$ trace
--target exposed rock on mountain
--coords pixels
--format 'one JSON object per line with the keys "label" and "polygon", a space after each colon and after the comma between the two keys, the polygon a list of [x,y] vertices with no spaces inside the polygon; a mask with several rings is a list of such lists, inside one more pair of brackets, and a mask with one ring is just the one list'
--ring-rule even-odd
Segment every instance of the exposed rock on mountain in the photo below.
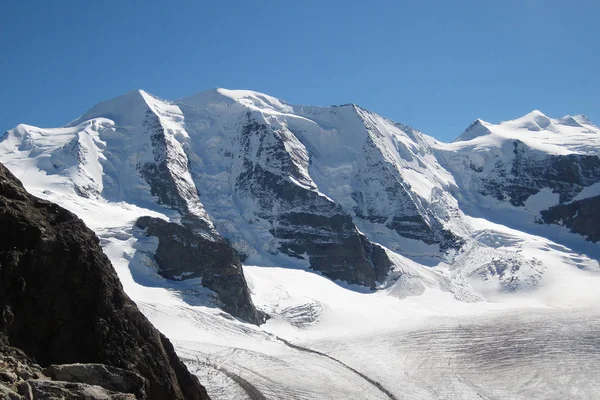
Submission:
{"label": "exposed rock on mountain", "polygon": [[533,151],[518,139],[513,142],[514,148],[514,157],[509,171],[506,165],[499,163],[495,164],[491,172],[492,177],[483,178],[481,194],[494,196],[500,200],[508,199],[513,206],[523,206],[529,197],[536,194],[543,188],[550,188],[554,193],[558,193],[560,203],[569,201],[585,187],[600,181],[600,158],[595,155],[569,154],[565,155],[549,155],[540,151]]}
{"label": "exposed rock on mountain", "polygon": [[249,322],[259,324],[265,322],[265,315],[256,309],[251,299],[240,261],[236,253],[225,240],[209,238],[195,233],[190,229],[178,224],[167,222],[159,218],[141,217],[136,222],[137,227],[144,230],[146,235],[157,237],[159,241],[154,257],[159,267],[159,273],[167,279],[178,280],[196,278],[201,278],[203,286],[215,291],[218,295],[224,310]]}
{"label": "exposed rock on mountain", "polygon": [[[391,264],[384,250],[372,243],[357,230],[350,215],[333,201],[317,191],[316,187],[306,172],[308,165],[306,153],[301,151],[302,146],[290,132],[285,130],[275,131],[267,125],[252,121],[243,126],[240,133],[241,153],[238,157],[241,173],[235,178],[234,195],[249,206],[247,211],[254,210],[254,217],[263,221],[269,228],[269,233],[279,240],[278,250],[292,257],[308,260],[312,269],[316,270],[333,279],[339,279],[349,283],[366,285],[374,288],[378,282],[385,280]],[[297,146],[300,151],[288,153],[286,146]]]}
{"label": "exposed rock on mountain", "polygon": [[565,203],[570,201],[585,188],[600,181],[600,154],[598,150],[600,143],[600,130],[588,121],[579,117],[549,118],[537,110],[521,118],[496,125],[479,120],[473,124],[454,142],[450,144],[437,143],[438,154],[447,168],[454,174],[463,196],[469,197],[475,194],[494,197],[501,201],[506,201],[517,207],[524,207],[528,199],[546,189],[558,195],[557,203]]}
{"label": "exposed rock on mountain", "polygon": [[[86,363],[100,363],[130,371],[147,380],[148,386],[145,391],[149,399],[207,399],[207,394],[195,376],[191,375],[176,355],[170,342],[153,327],[124,292],[117,276],[108,259],[104,254],[94,233],[76,216],[55,204],[38,199],[28,194],[19,182],[4,166],[0,165],[0,235],[3,239],[0,243],[0,335],[7,350],[13,347],[23,350],[27,356],[14,349],[23,361],[30,357],[43,366],[51,364]],[[71,386],[50,387],[43,382],[30,385],[34,393],[42,393],[41,385],[46,388],[45,396],[62,396]],[[72,387],[75,392],[88,390],[76,385]]]}
{"label": "exposed rock on mountain", "polygon": [[567,227],[573,232],[582,235],[589,241],[596,242],[600,241],[600,195],[564,204],[560,204],[549,209],[541,211],[542,220],[546,223],[552,224],[556,224]]}

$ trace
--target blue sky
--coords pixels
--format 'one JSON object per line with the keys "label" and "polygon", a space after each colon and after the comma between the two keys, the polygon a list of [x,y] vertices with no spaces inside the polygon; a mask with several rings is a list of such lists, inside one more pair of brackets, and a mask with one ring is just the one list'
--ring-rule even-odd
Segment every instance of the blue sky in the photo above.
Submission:
{"label": "blue sky", "polygon": [[22,123],[43,126],[59,126],[68,123],[96,103],[140,87],[162,98],[175,99],[212,87],[258,90],[295,104],[329,105],[353,102],[446,141],[453,139],[476,117],[493,122],[519,117],[536,108],[553,117],[583,113],[600,125],[600,1],[564,1],[560,0],[396,1],[274,1],[158,1],[2,0],[0,7],[0,132]]}

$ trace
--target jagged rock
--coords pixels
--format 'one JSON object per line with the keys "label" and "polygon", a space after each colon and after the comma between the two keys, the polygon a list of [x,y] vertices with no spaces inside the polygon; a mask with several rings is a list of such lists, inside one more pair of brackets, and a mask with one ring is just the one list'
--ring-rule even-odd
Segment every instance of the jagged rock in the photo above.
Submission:
{"label": "jagged rock", "polygon": [[[470,163],[470,169],[465,169],[462,173],[469,176],[459,178],[469,183],[470,188],[482,195],[492,196],[502,201],[509,201],[513,206],[520,207],[524,206],[529,197],[538,193],[544,188],[548,188],[559,195],[560,204],[570,201],[584,188],[600,181],[600,159],[597,155],[585,154],[552,154],[530,147],[521,140],[513,140],[505,143],[503,148],[499,149],[492,148],[488,153],[476,152],[465,157],[485,158],[485,161],[479,161],[476,166],[472,159]],[[460,153],[446,153],[443,155],[451,160],[450,167],[454,168],[461,163],[465,156]]]}
{"label": "jagged rock", "polygon": [[136,400],[136,396],[132,394],[114,392],[103,388],[99,386],[78,383],[58,381],[40,380],[32,380],[22,383],[29,385],[33,400],[46,400],[57,399],[80,400]]}
{"label": "jagged rock", "polygon": [[568,228],[573,232],[584,236],[588,240],[594,242],[600,241],[600,196],[595,196],[565,204],[561,204],[542,211],[541,216],[544,223],[551,224],[556,224],[564,226]]}
{"label": "jagged rock", "polygon": [[8,371],[0,371],[0,380],[11,383],[11,384],[17,381],[18,377],[15,373]]}
{"label": "jagged rock", "polygon": [[11,345],[19,348],[42,365],[82,362],[89,363],[102,363],[136,372],[149,381],[148,395],[150,399],[207,399],[208,395],[195,376],[191,375],[178,359],[167,339],[155,329],[124,292],[116,273],[100,247],[98,238],[75,215],[52,203],[38,199],[28,194],[20,183],[4,166],[0,165],[0,235],[3,239],[0,243],[0,309],[7,311],[0,320],[0,331]]}
{"label": "jagged rock", "polygon": [[96,385],[115,392],[134,393],[138,399],[146,398],[146,390],[148,383],[145,379],[136,373],[119,368],[109,366],[102,364],[84,364],[78,363],[74,364],[51,365],[44,369],[44,374],[49,377],[55,380],[82,383],[90,385]]}
{"label": "jagged rock", "polygon": [[159,241],[158,247],[154,256],[159,268],[158,272],[168,279],[177,280],[195,278],[202,278],[202,285],[216,292],[223,304],[223,309],[233,315],[255,324],[259,324],[265,321],[264,314],[256,310],[250,295],[239,258],[236,252],[225,240],[218,238],[209,238],[194,231],[185,226],[150,217],[140,217],[136,223],[137,227],[145,230],[146,235],[157,237]]}
{"label": "jagged rock", "polygon": [[[291,133],[274,131],[270,126],[255,121],[251,115],[247,114],[239,135],[240,147],[239,174],[235,179],[235,193],[238,198],[254,203],[256,210],[253,214],[269,227],[269,232],[280,241],[278,250],[292,257],[303,259],[307,258],[311,268],[320,272],[332,279],[339,279],[349,283],[365,285],[373,288],[386,277],[391,265],[384,250],[371,242],[357,230],[351,217],[341,206],[314,190],[314,185],[302,170],[307,168],[308,159],[301,156],[293,157],[288,151],[286,146],[291,146],[288,142],[300,145]],[[303,182],[303,186],[290,182],[289,175],[297,182]]]}
{"label": "jagged rock", "polygon": [[21,368],[17,370],[17,374],[19,378],[25,380],[32,379],[36,376],[27,368]]}
{"label": "jagged rock", "polygon": [[17,390],[20,395],[24,397],[25,400],[32,400],[34,399],[33,392],[31,386],[28,381],[21,381],[17,386]]}
{"label": "jagged rock", "polygon": [[23,400],[23,397],[8,387],[0,383],[0,398],[4,400],[4,399],[9,400]]}
{"label": "jagged rock", "polygon": [[485,179],[483,194],[492,194],[499,199],[510,198],[511,205],[522,206],[529,197],[537,193],[543,188],[550,188],[560,195],[560,203],[569,201],[585,187],[600,181],[600,158],[593,155],[570,154],[566,155],[550,155],[530,149],[521,141],[515,139],[513,143],[514,149],[514,157],[508,175],[504,165],[500,164],[497,167],[496,179]]}

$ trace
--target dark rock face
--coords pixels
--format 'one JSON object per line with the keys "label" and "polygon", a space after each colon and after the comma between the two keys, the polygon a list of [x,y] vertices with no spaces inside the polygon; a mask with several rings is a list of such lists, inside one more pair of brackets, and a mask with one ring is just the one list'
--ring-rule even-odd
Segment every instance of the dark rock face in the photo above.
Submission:
{"label": "dark rock face", "polygon": [[[145,134],[150,135],[154,160],[153,164],[150,162],[138,166],[139,171],[150,186],[152,195],[157,197],[160,204],[166,205],[180,211],[185,214],[188,212],[186,203],[174,184],[174,179],[168,166],[169,159],[168,154],[167,145],[164,134],[164,129],[156,115],[151,110],[147,110],[144,125]],[[174,162],[180,162],[183,160],[174,160]]]}
{"label": "dark rock face", "polygon": [[541,212],[542,221],[548,224],[556,224],[564,226],[570,229],[572,233],[577,233],[586,237],[588,241],[596,242],[600,241],[600,195],[566,204],[557,205]]}
{"label": "dark rock face", "polygon": [[391,265],[386,253],[380,246],[372,243],[363,235],[356,230],[350,216],[346,214],[335,214],[330,217],[316,214],[292,212],[281,216],[275,233],[277,237],[284,240],[280,250],[289,255],[294,256],[308,255],[312,269],[323,272],[328,278],[341,280],[351,283],[365,285],[374,288],[377,282],[382,282],[386,277]]}
{"label": "dark rock face", "polygon": [[187,170],[188,160],[184,153],[179,153],[171,148],[166,138],[164,128],[160,122],[158,117],[152,110],[147,110],[144,125],[145,134],[149,135],[151,140],[154,162],[148,162],[137,166],[141,175],[150,186],[151,194],[158,199],[158,203],[179,211],[183,217],[183,222],[195,229],[213,233],[207,222],[193,214],[186,199],[196,200],[198,196],[195,187],[177,183],[182,179],[174,174],[169,165],[181,171]]}
{"label": "dark rock face", "polygon": [[[279,251],[296,258],[308,258],[312,269],[319,271],[331,279],[339,279],[349,283],[365,285],[373,288],[387,277],[391,264],[386,253],[381,247],[372,243],[357,230],[350,215],[337,204],[313,190],[307,189],[313,184],[301,173],[297,163],[302,162],[308,163],[308,159],[294,161],[285,147],[285,141],[295,140],[284,133],[273,131],[269,126],[249,120],[241,130],[240,142],[242,146],[240,155],[242,171],[235,179],[235,195],[241,198],[253,198],[257,205],[255,216],[268,222],[271,226],[270,233],[280,241]],[[291,182],[289,176],[307,187],[302,187]]]}
{"label": "dark rock face", "polygon": [[52,203],[40,200],[28,194],[19,182],[4,166],[0,165],[0,235],[3,239],[0,243],[0,330],[10,345],[19,348],[42,365],[72,363],[101,363],[135,372],[149,381],[148,394],[149,399],[208,399],[206,392],[194,376],[190,374],[177,357],[167,339],[154,328],[124,292],[115,271],[101,249],[97,237],[73,214]]}
{"label": "dark rock face", "polygon": [[559,194],[561,203],[569,201],[585,187],[600,181],[600,158],[594,155],[571,154],[567,155],[550,155],[530,149],[521,141],[515,140],[513,144],[514,159],[509,171],[499,160],[494,168],[496,178],[491,179],[487,178],[483,179],[482,194],[487,195],[492,195],[501,200],[508,198],[513,206],[523,206],[526,200],[532,195],[547,187]]}
{"label": "dark rock face", "polygon": [[202,285],[216,292],[223,304],[223,309],[233,315],[255,324],[262,324],[265,320],[265,315],[257,311],[251,299],[239,257],[233,248],[223,239],[217,239],[196,233],[187,227],[174,223],[167,222],[159,218],[141,217],[136,221],[136,226],[144,230],[147,235],[156,237],[160,240],[154,257],[159,267],[159,273],[167,279],[176,280],[195,278],[202,278]]}

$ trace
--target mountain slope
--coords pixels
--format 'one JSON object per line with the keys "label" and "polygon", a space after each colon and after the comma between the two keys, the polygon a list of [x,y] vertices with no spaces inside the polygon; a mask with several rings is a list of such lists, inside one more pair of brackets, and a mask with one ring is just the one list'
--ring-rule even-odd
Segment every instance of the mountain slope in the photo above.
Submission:
{"label": "mountain slope", "polygon": [[[44,130],[21,125],[8,133],[1,144],[11,153],[20,152],[26,154],[34,167],[56,177],[67,191],[71,190],[81,197],[114,202],[125,202],[143,207],[163,210],[176,222],[185,225],[201,238],[217,243],[224,243],[224,239],[218,234],[199,199],[197,190],[188,170],[189,161],[180,140],[187,135],[182,125],[183,118],[178,107],[161,101],[143,91],[134,91],[100,104],[64,128]],[[248,295],[236,299],[228,298],[230,310],[248,310],[239,315],[257,324],[263,319],[255,309]],[[239,267],[236,274],[226,274],[232,286],[236,286],[239,293],[246,291],[242,271]],[[210,281],[213,275],[219,275],[218,271],[207,271],[206,282]],[[197,278],[197,274],[182,274],[180,279]],[[167,278],[175,279],[173,275],[165,274]],[[221,269],[230,268],[229,263]]]}
{"label": "mountain slope", "polygon": [[498,200],[529,211],[537,217],[542,208],[570,202],[600,181],[600,129],[581,116],[552,119],[536,110],[521,118],[494,125],[478,120],[473,124],[456,140],[451,144],[436,143],[438,154],[446,167],[460,180],[459,187],[464,199],[471,197],[466,201],[476,202],[476,196],[490,196]]}

